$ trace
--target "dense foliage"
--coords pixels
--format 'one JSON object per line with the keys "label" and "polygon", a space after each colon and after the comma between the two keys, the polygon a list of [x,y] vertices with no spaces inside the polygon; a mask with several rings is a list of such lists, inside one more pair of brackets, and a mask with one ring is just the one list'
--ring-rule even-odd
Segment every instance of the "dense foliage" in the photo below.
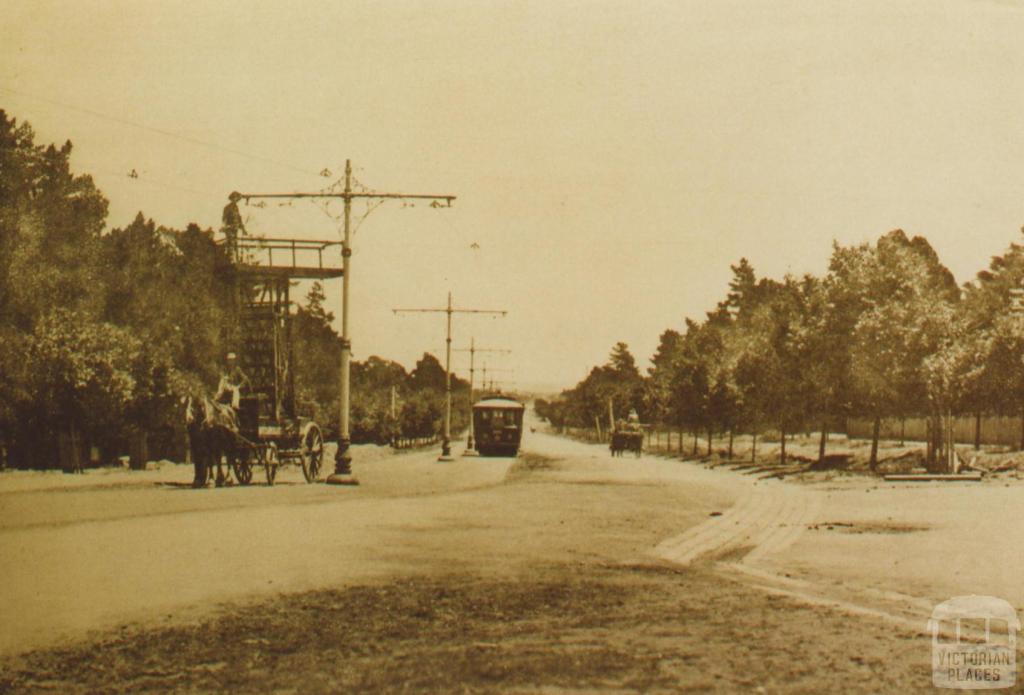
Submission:
{"label": "dense foliage", "polygon": [[946,414],[1019,414],[1024,403],[1024,319],[1011,308],[1012,289],[1024,287],[1024,246],[1014,244],[961,289],[926,240],[896,229],[874,243],[845,247],[835,244],[825,277],[758,278],[747,259],[735,264],[727,296],[701,321],[686,320],[682,330],[666,329],[645,378],[622,365],[634,363],[621,342],[607,365],[595,368],[586,379],[553,402],[539,403],[540,414],[556,426],[594,427],[595,418],[605,423],[609,397],[617,411],[636,406],[645,421],[705,433],[773,431],[785,443],[786,433],[814,429],[822,432],[820,456],[825,456],[825,433],[853,415],[876,421],[871,461],[876,462],[878,421],[886,417],[926,416],[936,420]]}

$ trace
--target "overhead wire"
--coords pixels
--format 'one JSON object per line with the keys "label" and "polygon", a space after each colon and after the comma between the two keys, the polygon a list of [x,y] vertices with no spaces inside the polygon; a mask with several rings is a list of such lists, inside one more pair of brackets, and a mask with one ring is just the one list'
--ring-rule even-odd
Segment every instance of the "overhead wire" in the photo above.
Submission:
{"label": "overhead wire", "polygon": [[104,170],[97,171],[96,173],[108,176],[125,177],[131,180],[133,184],[137,182],[142,184],[167,188],[200,195],[205,196],[209,193],[169,183],[149,177],[145,172],[140,173],[133,169],[127,173]]}
{"label": "overhead wire", "polygon": [[159,128],[136,122],[106,113],[60,101],[50,98],[13,89],[4,85],[0,84],[0,91],[26,98],[35,100],[102,119],[108,120],[142,130],[151,132],[192,144],[216,150],[255,161],[260,161],[309,175],[323,176],[323,171],[331,172],[325,169],[320,172],[316,172],[285,162],[261,155],[249,153],[244,151]]}

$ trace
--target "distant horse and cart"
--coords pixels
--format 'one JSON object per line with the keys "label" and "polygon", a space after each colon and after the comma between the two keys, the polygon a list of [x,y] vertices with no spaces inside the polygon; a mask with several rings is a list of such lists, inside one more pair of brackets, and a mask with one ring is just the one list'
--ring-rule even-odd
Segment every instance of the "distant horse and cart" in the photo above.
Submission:
{"label": "distant horse and cart", "polygon": [[626,452],[633,452],[637,458],[642,456],[645,425],[640,424],[636,410],[631,410],[627,420],[612,421],[613,425],[609,438],[609,449],[613,457],[621,457]]}
{"label": "distant horse and cart", "polygon": [[642,452],[644,435],[642,431],[626,431],[614,430],[610,436],[610,443],[609,447],[612,456],[623,456],[625,452],[632,452],[637,457],[641,456]]}

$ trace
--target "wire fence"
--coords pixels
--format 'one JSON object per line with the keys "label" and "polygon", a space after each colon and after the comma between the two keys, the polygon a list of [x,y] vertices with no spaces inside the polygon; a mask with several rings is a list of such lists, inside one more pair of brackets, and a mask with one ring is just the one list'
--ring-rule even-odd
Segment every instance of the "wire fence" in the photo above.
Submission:
{"label": "wire fence", "polygon": [[426,437],[401,437],[393,439],[391,445],[394,449],[410,449],[433,445],[440,441],[440,437],[437,435]]}
{"label": "wire fence", "polygon": [[[953,418],[953,433],[956,443],[965,444],[999,445],[1017,447],[1021,444],[1024,433],[1024,420],[1019,417],[995,416],[965,416]],[[880,421],[879,439],[886,440],[924,442],[928,440],[929,427],[927,418],[891,418]],[[852,439],[872,439],[873,421],[869,419],[852,418],[847,421],[847,436]]]}
{"label": "wire fence", "polygon": [[[649,427],[644,429],[644,450],[652,453],[675,454],[688,453],[693,450],[693,434],[668,428]],[[609,443],[609,432],[603,428],[599,433],[595,428],[563,427],[560,433],[577,440],[592,443]],[[698,436],[698,447],[701,451],[706,445],[706,438]]]}

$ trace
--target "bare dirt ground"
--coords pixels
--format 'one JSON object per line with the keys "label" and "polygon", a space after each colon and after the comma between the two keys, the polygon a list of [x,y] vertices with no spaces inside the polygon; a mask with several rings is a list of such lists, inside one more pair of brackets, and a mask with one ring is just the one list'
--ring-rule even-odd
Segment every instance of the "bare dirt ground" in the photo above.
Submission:
{"label": "bare dirt ground", "polygon": [[[1018,510],[1024,497],[1024,483],[1013,464],[1021,453],[988,446],[976,453],[971,446],[957,446],[962,459],[974,459],[978,469],[987,471],[981,482],[888,482],[859,466],[840,470],[808,470],[808,462],[817,458],[817,436],[794,438],[787,448],[797,458],[796,471],[786,467],[785,484],[777,480],[778,443],[760,444],[757,465],[749,463],[749,437],[735,440],[736,460],[731,463],[718,454],[693,461],[702,467],[739,474],[746,484],[734,488],[748,490],[722,519],[709,519],[703,526],[659,547],[660,556],[684,564],[709,551],[732,553],[734,562],[720,564],[720,570],[804,599],[869,612],[908,625],[921,625],[935,604],[956,595],[982,594],[1004,598],[1020,611],[1024,608],[1024,528]],[[922,443],[881,442],[879,454],[882,461],[912,461],[924,456]],[[829,453],[865,461],[870,443],[832,436]]]}
{"label": "bare dirt ground", "polygon": [[359,691],[650,692],[912,692],[930,689],[930,643],[920,635],[929,611],[900,594],[901,613],[832,585],[841,551],[817,556],[836,541],[864,539],[871,548],[864,586],[887,572],[885,543],[924,534],[911,516],[899,519],[914,530],[879,533],[877,525],[821,527],[822,522],[872,523],[877,514],[858,503],[865,492],[759,480],[736,472],[654,457],[611,459],[604,448],[534,433],[520,459],[466,459],[439,465],[435,452],[393,454],[376,450],[357,454],[358,489],[301,484],[298,472],[283,475],[278,486],[189,491],[190,470],[174,465],[139,474],[111,473],[75,478],[17,474],[0,480],[0,616],[0,692],[320,692]]}

